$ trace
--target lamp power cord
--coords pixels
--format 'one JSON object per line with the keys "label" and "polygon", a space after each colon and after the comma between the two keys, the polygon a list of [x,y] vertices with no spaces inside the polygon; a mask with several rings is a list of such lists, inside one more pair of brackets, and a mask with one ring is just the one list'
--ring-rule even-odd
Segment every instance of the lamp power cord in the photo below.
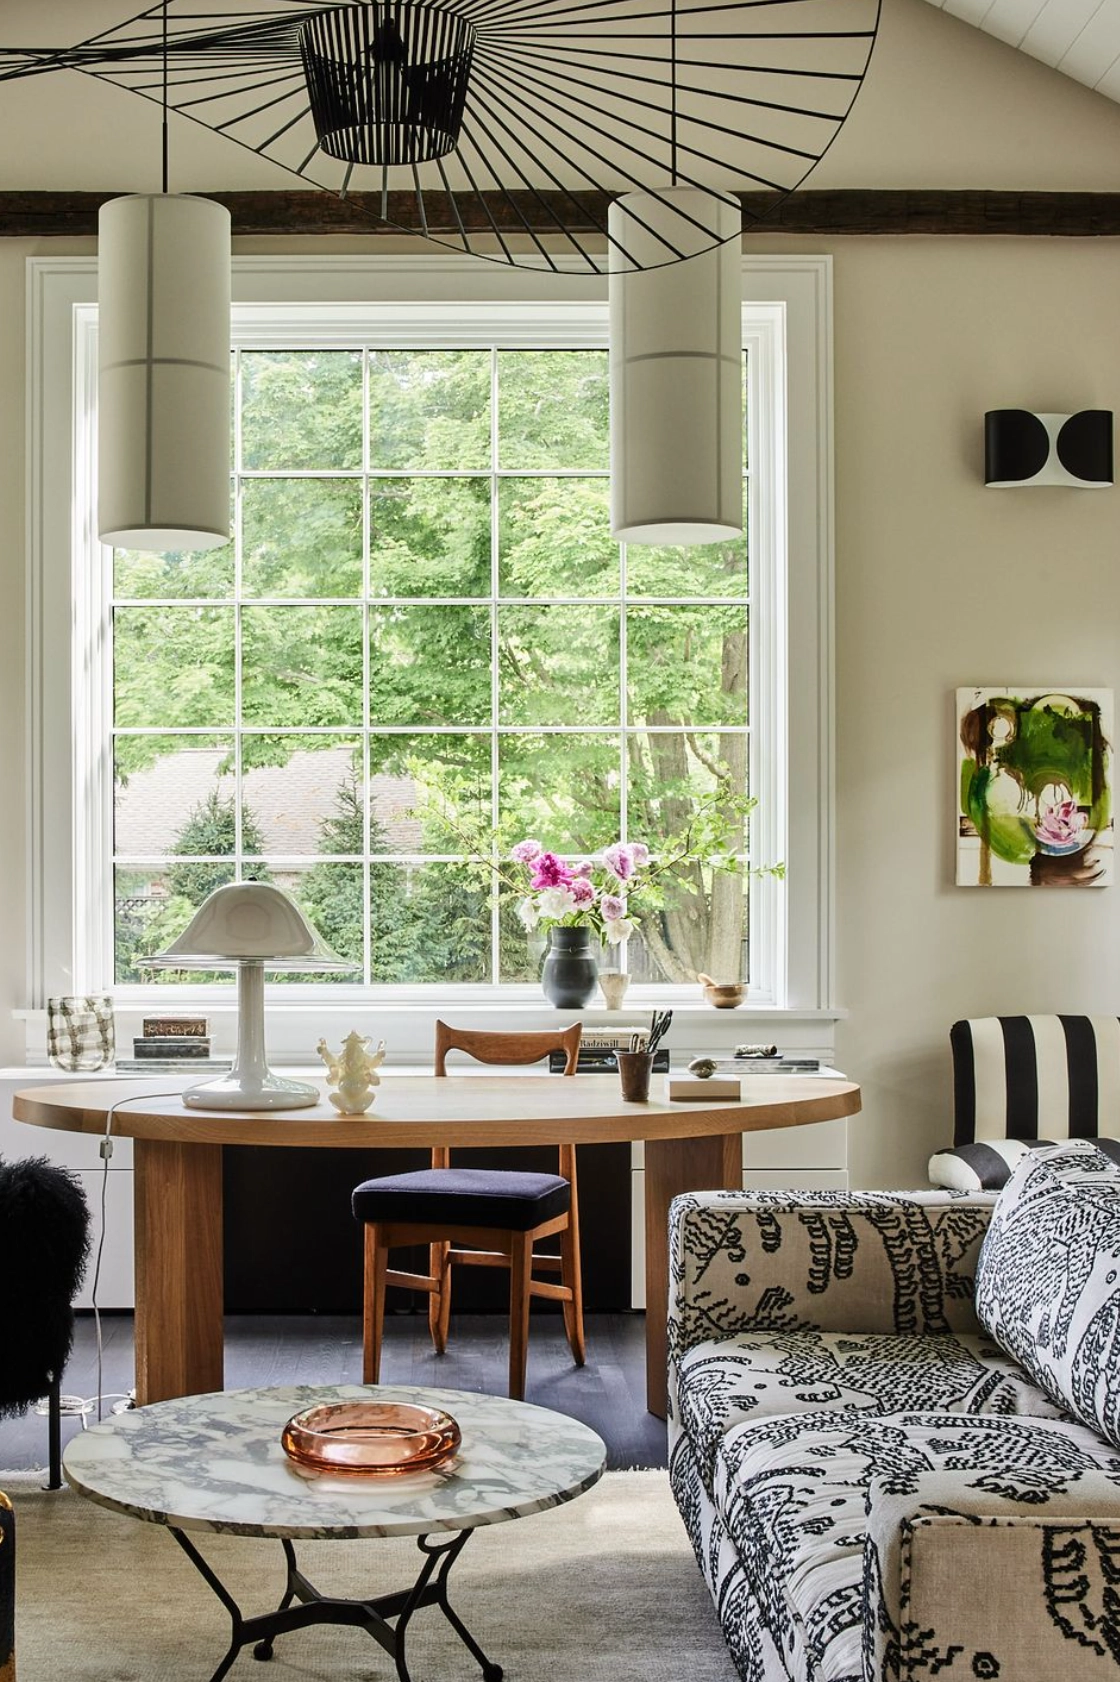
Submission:
{"label": "lamp power cord", "polygon": [[[96,1394],[90,1397],[64,1393],[60,1397],[60,1411],[63,1416],[78,1417],[84,1431],[90,1415],[96,1412],[97,1421],[103,1420],[105,1402],[112,1402],[111,1413],[120,1414],[134,1406],[134,1393],[103,1392],[104,1347],[101,1313],[98,1298],[107,1224],[107,1193],[109,1165],[114,1152],[113,1123],[117,1112],[128,1105],[181,1095],[181,1087],[174,1090],[135,1094],[116,1100],[106,1110],[106,1124],[99,1148],[102,1167],[99,1203],[100,1226],[95,1256],[91,1298],[95,1324],[96,1348]],[[35,1407],[35,1414],[45,1417],[49,1412],[49,1402],[44,1398]]]}

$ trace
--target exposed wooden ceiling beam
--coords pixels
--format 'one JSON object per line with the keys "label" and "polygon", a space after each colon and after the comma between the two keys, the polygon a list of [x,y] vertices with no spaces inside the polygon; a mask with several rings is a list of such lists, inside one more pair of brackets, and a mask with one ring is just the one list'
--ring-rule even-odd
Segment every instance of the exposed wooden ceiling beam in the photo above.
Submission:
{"label": "exposed wooden ceiling beam", "polygon": [[[748,232],[758,236],[804,235],[1120,237],[1120,193],[870,190],[806,191],[795,193],[772,208],[765,194],[742,194]],[[216,193],[209,195],[230,208],[234,234],[271,236],[360,234],[385,237],[421,231],[412,195],[389,195],[389,211],[396,227],[380,220],[381,196],[356,194],[343,201],[326,192],[302,191]],[[459,197],[456,209],[463,224],[471,233],[495,225],[506,235],[555,233],[558,220],[585,238],[604,226],[610,193],[580,193],[583,219],[574,220],[572,199],[561,193],[523,193]],[[0,237],[77,237],[96,233],[98,208],[114,193],[13,192],[0,192]],[[452,242],[458,225],[447,195],[424,195],[429,231]]]}

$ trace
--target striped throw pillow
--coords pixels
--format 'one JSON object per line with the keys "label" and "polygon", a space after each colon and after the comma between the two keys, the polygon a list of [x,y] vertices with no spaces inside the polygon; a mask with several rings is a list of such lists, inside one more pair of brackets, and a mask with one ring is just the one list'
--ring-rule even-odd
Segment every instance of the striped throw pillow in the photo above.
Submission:
{"label": "striped throw pillow", "polygon": [[[1004,1138],[983,1142],[972,1142],[937,1152],[930,1158],[928,1173],[931,1183],[940,1188],[963,1192],[998,1191],[1005,1185],[1024,1155],[1040,1146],[1054,1144],[1053,1140],[1025,1140]],[[1100,1138],[1096,1142],[1097,1148],[1120,1167],[1120,1140]]]}

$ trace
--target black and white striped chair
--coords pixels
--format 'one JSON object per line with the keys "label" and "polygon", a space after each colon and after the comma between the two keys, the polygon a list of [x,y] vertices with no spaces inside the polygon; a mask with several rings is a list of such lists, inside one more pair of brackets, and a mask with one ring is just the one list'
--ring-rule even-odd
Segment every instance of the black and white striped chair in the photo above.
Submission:
{"label": "black and white striped chair", "polygon": [[1072,1138],[1099,1138],[1104,1151],[1120,1163],[1120,1018],[1101,1016],[1030,1015],[956,1021],[950,1033],[954,1067],[955,1138],[953,1147],[933,1154],[928,1173],[933,1186],[968,1191],[1000,1189],[1023,1154],[1034,1145]]}

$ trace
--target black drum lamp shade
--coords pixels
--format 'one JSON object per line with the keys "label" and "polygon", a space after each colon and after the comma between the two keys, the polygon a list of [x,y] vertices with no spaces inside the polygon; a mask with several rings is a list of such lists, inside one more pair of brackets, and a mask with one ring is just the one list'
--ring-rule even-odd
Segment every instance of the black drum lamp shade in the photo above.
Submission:
{"label": "black drum lamp shade", "polygon": [[476,32],[468,20],[449,8],[426,4],[401,5],[395,0],[381,0],[368,6],[340,8],[314,16],[301,26],[299,36],[312,118],[321,148],[333,158],[355,165],[419,165],[447,156],[459,142]]}

